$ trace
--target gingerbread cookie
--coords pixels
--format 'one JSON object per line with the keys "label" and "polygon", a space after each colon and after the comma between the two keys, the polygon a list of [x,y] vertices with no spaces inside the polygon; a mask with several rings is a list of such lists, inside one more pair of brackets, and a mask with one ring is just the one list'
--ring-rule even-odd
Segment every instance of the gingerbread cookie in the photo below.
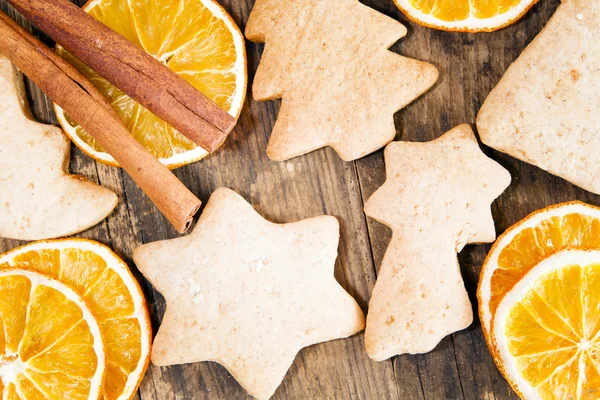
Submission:
{"label": "gingerbread cookie", "polygon": [[333,274],[339,238],[339,224],[335,217],[323,216],[286,224],[274,224],[264,219],[241,197],[230,189],[220,188],[211,196],[193,232],[185,237],[143,245],[135,250],[133,257],[139,269],[165,298],[167,309],[153,346],[152,361],[155,365],[169,365],[211,360],[222,364],[249,393],[258,398],[268,399],[280,384],[300,349],[316,343],[349,336],[364,329],[364,316],[356,302],[336,281]]}
{"label": "gingerbread cookie", "polygon": [[430,64],[403,57],[388,50],[391,45],[407,34],[406,28],[398,22],[362,4],[357,0],[258,0],[250,15],[246,29],[247,38],[256,42],[265,42],[265,49],[253,83],[253,95],[256,100],[284,99],[266,151],[271,159],[279,161],[289,159],[329,145],[346,161],[358,159],[384,146],[394,138],[396,132],[393,115],[427,90],[437,81],[438,70]]}
{"label": "gingerbread cookie", "polygon": [[365,204],[365,214],[392,228],[393,235],[385,255],[369,305],[365,338],[367,351],[370,357],[380,361],[397,354],[427,352],[433,349],[444,336],[471,325],[472,319],[472,308],[462,279],[456,254],[468,243],[492,242],[495,238],[495,230],[490,205],[510,183],[510,173],[482,153],[469,125],[461,125],[436,140],[426,143],[394,142],[385,148],[386,181]]}
{"label": "gingerbread cookie", "polygon": [[0,54],[0,142],[0,237],[24,240],[36,240],[70,235],[84,230],[98,223],[110,213],[117,204],[117,197],[114,193],[91,182],[80,176],[68,174],[70,142],[60,129],[36,122],[31,118],[24,91],[22,76],[16,73],[10,61]]}
{"label": "gingerbread cookie", "polygon": [[597,136],[600,129],[600,77],[597,64],[600,57],[600,2],[585,0],[564,0],[546,26],[510,67],[486,100],[477,118],[477,127],[482,142],[495,149],[532,164],[596,194],[600,194],[600,143]]}

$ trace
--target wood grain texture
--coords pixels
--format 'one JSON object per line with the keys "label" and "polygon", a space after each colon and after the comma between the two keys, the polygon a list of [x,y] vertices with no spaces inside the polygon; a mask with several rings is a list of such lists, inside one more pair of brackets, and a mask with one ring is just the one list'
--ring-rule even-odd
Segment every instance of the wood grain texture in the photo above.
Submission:
{"label": "wood grain texture", "polygon": [[[364,216],[363,203],[385,180],[382,151],[350,163],[342,162],[331,149],[323,149],[287,162],[275,163],[266,158],[265,148],[279,108],[279,102],[257,103],[248,95],[238,124],[222,149],[204,160],[176,170],[176,175],[204,202],[216,187],[226,186],[239,192],[265,217],[275,222],[288,222],[323,214],[332,214],[341,221],[341,238],[335,276],[365,310],[390,236],[389,229]],[[300,352],[273,399],[517,399],[495,367],[485,344],[478,319],[470,328],[447,337],[430,354],[406,355],[379,363],[369,360],[364,350],[363,335],[312,346]],[[391,48],[395,52],[434,64],[440,71],[440,79],[433,89],[396,115],[397,140],[430,141],[462,122],[474,125],[476,114],[485,98],[510,64],[541,29],[561,1],[542,0],[519,22],[496,33],[469,34],[441,32],[419,26],[409,21],[396,9],[391,0],[365,0],[366,4],[408,25],[409,34]],[[173,237],[177,234],[126,174],[118,169],[98,164],[73,147],[70,170],[115,191],[119,197],[119,206],[105,221],[78,236],[92,238],[109,245],[128,262],[141,284],[150,303],[153,327],[158,329],[164,310],[164,300],[137,272],[131,260],[132,250],[139,244]],[[553,203],[578,199],[600,206],[600,196],[593,195],[541,170],[484,147],[485,152],[508,169],[513,177],[513,183],[492,207],[499,233],[532,211]],[[248,397],[226,370],[214,362],[160,368],[151,366],[138,392],[139,399],[242,399]],[[467,247],[459,256],[465,283],[475,308],[475,292],[481,265],[489,249],[487,245]],[[50,101],[33,85],[27,82],[28,96],[34,116],[42,122],[56,123]],[[220,0],[243,32],[253,0]],[[247,42],[250,85],[264,46]],[[4,251],[22,243],[0,239],[0,250]],[[4,0],[0,0],[0,8],[9,9]],[[31,25],[18,18],[30,30]]]}

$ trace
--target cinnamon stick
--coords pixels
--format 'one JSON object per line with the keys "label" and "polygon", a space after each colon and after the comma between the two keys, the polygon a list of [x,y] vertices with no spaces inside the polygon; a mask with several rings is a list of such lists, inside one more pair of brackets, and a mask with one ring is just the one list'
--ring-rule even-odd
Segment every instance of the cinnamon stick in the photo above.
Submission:
{"label": "cinnamon stick", "polygon": [[212,152],[220,146],[236,123],[235,119],[187,82],[147,53],[101,23],[67,0],[7,0],[21,13],[57,42],[100,75],[207,151]]}
{"label": "cinnamon stick", "polygon": [[0,11],[0,52],[10,59],[26,76],[34,82],[55,102],[61,107],[106,149],[133,179],[178,231],[182,233],[188,229],[201,203],[169,170],[135,140],[111,107],[92,84],[67,62],[22,28],[5,14]]}

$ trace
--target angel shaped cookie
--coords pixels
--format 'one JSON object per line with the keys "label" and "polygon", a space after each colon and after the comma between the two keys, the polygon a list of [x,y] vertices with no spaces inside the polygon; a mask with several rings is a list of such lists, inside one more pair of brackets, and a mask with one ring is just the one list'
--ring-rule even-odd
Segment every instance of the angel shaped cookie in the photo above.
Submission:
{"label": "angel shaped cookie", "polygon": [[510,173],[482,153],[469,125],[461,125],[436,140],[426,143],[394,142],[385,148],[386,181],[372,196],[365,205],[365,214],[392,228],[393,235],[385,254],[369,306],[365,336],[367,353],[375,360],[383,360],[397,354],[429,352],[447,335],[468,326],[472,323],[472,308],[462,279],[456,254],[468,243],[492,242],[495,238],[495,229],[491,214],[490,205],[510,183]]}

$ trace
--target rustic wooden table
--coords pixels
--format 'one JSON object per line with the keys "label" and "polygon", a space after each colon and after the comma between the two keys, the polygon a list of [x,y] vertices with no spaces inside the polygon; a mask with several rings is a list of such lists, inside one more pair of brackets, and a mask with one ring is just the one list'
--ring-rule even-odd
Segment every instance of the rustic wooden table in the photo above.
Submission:
{"label": "rustic wooden table", "polygon": [[[264,150],[278,112],[279,102],[253,102],[249,91],[238,125],[221,150],[202,161],[176,170],[176,175],[205,202],[214,189],[224,186],[237,190],[263,215],[274,222],[288,222],[323,214],[335,215],[341,221],[341,239],[335,277],[354,296],[365,311],[390,234],[388,229],[365,216],[362,210],[364,202],[385,180],[384,163],[381,150],[356,162],[342,162],[331,149],[323,149],[287,162],[277,163],[269,160]],[[275,395],[274,399],[510,399],[517,398],[495,367],[484,341],[477,319],[469,328],[445,338],[431,353],[420,355],[405,355],[378,363],[370,360],[365,353],[362,335],[312,346],[301,351]],[[510,64],[541,29],[561,0],[542,0],[519,22],[498,32],[477,34],[448,33],[421,27],[407,20],[389,0],[366,0],[366,4],[404,23],[409,29],[408,36],[393,46],[392,50],[407,56],[427,61],[439,67],[441,77],[435,87],[396,115],[397,140],[431,141],[459,123],[473,123],[482,102]],[[131,259],[132,250],[140,244],[179,236],[124,172],[95,162],[73,147],[70,170],[115,191],[120,201],[116,211],[103,222],[78,236],[94,239],[109,245],[135,269]],[[533,211],[550,204],[577,199],[600,205],[599,198],[541,170],[484,147],[485,152],[506,167],[512,173],[513,183],[492,206],[498,233]],[[165,368],[150,367],[139,391],[140,399],[236,399],[248,397],[227,371],[216,363],[206,362]],[[480,268],[488,250],[487,246],[467,246],[459,257],[464,280],[476,308],[475,294]],[[29,100],[35,118],[43,122],[56,123],[49,100],[34,86],[27,82]],[[158,329],[164,310],[164,299],[137,273],[149,301],[154,330]],[[223,5],[243,31],[252,6],[252,0],[222,0]],[[250,85],[264,46],[247,42]],[[0,240],[0,250],[8,250],[22,243],[12,240]],[[4,0],[0,0],[1,9],[9,9]]]}

